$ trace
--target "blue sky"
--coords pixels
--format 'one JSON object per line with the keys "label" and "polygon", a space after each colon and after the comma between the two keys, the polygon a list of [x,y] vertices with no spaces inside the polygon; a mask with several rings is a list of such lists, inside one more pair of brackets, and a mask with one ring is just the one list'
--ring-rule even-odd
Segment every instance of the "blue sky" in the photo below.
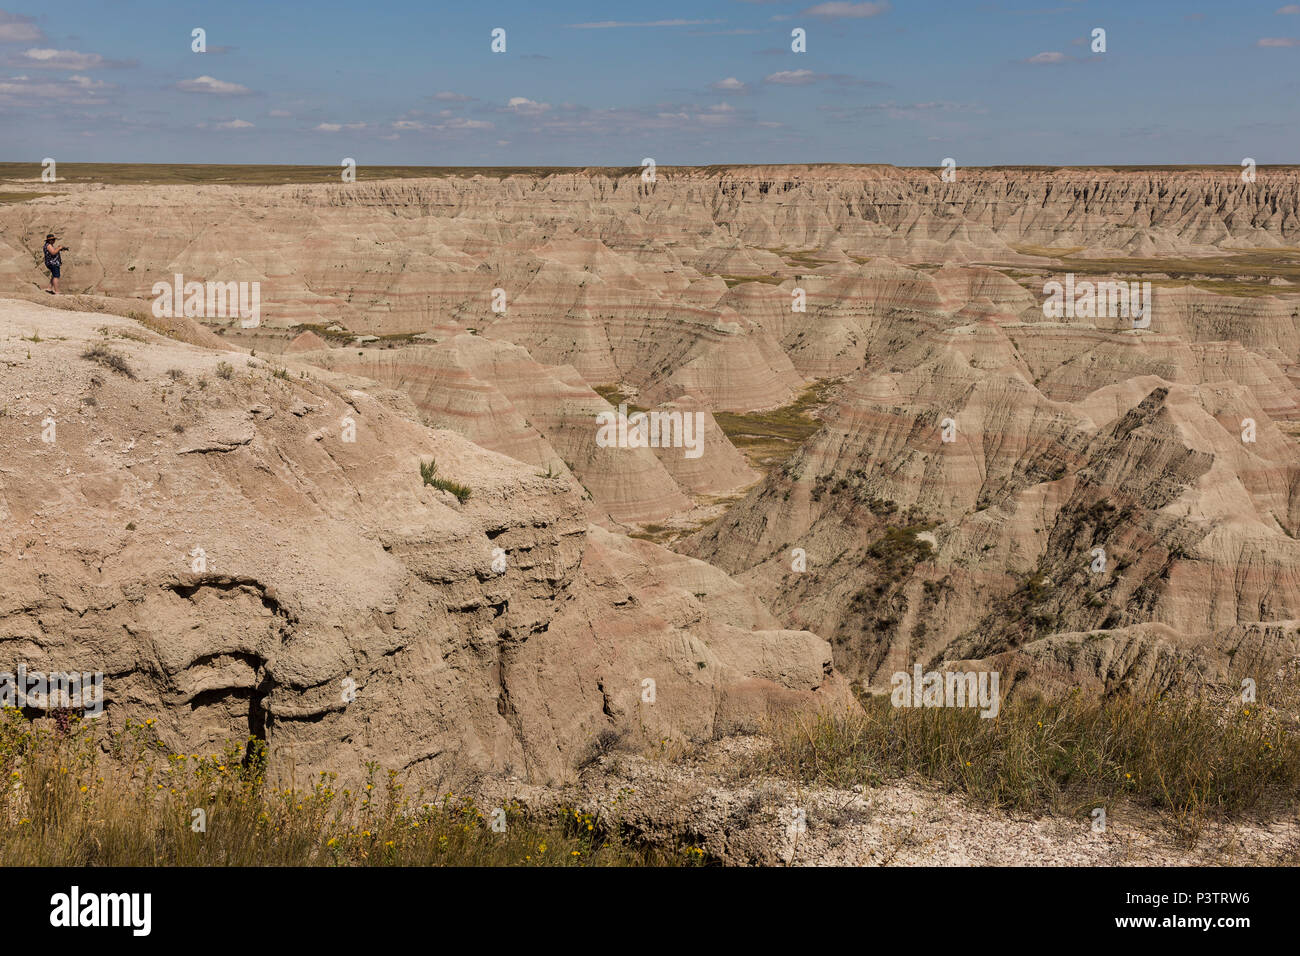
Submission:
{"label": "blue sky", "polygon": [[[1235,164],[1248,155],[1262,164],[1300,162],[1296,99],[1300,89],[1300,4],[1246,0],[1089,0],[818,2],[739,0],[637,3],[557,2],[254,2],[188,3],[175,0],[0,0],[0,161],[207,163],[387,164],[438,165],[637,165],[646,156],[660,164],[846,162],[936,166],[949,155],[960,164]],[[192,53],[192,29],[204,28],[209,52]],[[806,30],[807,53],[791,52],[791,30]],[[506,30],[506,53],[491,52],[491,30]],[[1106,30],[1106,53],[1090,50],[1093,28]]]}

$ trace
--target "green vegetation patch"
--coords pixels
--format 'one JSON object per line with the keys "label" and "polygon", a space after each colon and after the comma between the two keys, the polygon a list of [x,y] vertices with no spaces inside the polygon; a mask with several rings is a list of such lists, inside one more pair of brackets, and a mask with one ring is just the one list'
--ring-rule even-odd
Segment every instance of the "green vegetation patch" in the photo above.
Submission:
{"label": "green vegetation patch", "polygon": [[[1159,287],[1181,287],[1190,284],[1198,288],[1226,295],[1245,296],[1300,294],[1300,249],[1290,247],[1247,251],[1208,257],[1174,257],[1077,259],[1072,256],[1079,248],[1060,249],[1023,245],[1015,247],[1017,252],[1056,259],[1060,269],[1082,276],[1134,276],[1141,279],[1154,274],[1163,277],[1145,280]],[[1293,286],[1269,284],[1274,277],[1297,284]],[[1042,291],[1027,284],[1031,292]]]}
{"label": "green vegetation patch", "polygon": [[610,404],[616,408],[621,404],[626,404],[628,415],[649,411],[648,409],[633,403],[628,394],[624,392],[620,383],[590,386],[593,390]]}
{"label": "green vegetation patch", "polygon": [[432,459],[428,462],[420,461],[420,472],[424,485],[433,487],[450,492],[463,504],[470,497],[472,492],[469,487],[451,480],[437,477],[437,461]]}
{"label": "green vegetation patch", "polygon": [[0,191],[0,204],[13,203],[19,203],[49,195],[55,195],[54,193],[42,192]]}
{"label": "green vegetation patch", "polygon": [[731,442],[748,457],[751,465],[765,472],[769,471],[783,463],[808,438],[821,428],[822,422],[812,416],[812,411],[825,403],[829,392],[839,380],[823,380],[809,385],[791,404],[769,411],[748,413],[714,412],[714,419]]}

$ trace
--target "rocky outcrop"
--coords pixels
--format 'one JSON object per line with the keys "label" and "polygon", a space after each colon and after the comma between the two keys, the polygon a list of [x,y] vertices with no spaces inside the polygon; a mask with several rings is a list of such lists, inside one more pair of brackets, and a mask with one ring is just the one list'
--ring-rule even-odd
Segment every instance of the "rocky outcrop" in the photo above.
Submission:
{"label": "rocky outcrop", "polygon": [[687,396],[658,410],[699,413],[703,445],[697,457],[687,457],[685,448],[602,448],[597,444],[599,415],[613,411],[611,405],[587,385],[572,367],[546,367],[532,360],[522,347],[463,333],[430,346],[371,351],[342,349],[301,354],[301,359],[326,368],[359,372],[408,394],[427,423],[458,432],[479,445],[532,464],[548,474],[575,475],[592,498],[596,520],[615,523],[658,521],[688,509],[691,495],[728,493],[752,484],[758,477],[726,438],[705,405]]}
{"label": "rocky outcrop", "polygon": [[[357,374],[181,344],[126,320],[0,300],[0,640],[9,666],[22,661],[29,671],[103,671],[109,724],[152,719],[167,746],[191,753],[249,735],[267,740],[277,774],[352,771],[369,759],[428,780],[450,767],[505,770],[541,780],[563,777],[603,733],[707,737],[724,729],[754,725],[771,708],[848,702],[825,642],[810,632],[783,628],[754,596],[713,566],[593,526],[577,482],[479,447],[449,430],[426,427],[407,396]],[[468,487],[468,497],[423,482],[420,465],[436,461],[436,479]]]}
{"label": "rocky outcrop", "polygon": [[[1236,345],[1219,347],[1220,360],[1176,340],[1111,338],[1082,353],[1121,371],[1110,385],[1106,369],[1072,393],[1061,386],[1076,361],[1057,366],[1050,380],[1034,385],[1033,328],[1008,329],[988,322],[928,335],[904,354],[906,371],[862,371],[842,387],[824,429],[720,521],[698,535],[687,548],[751,582],[787,621],[818,626],[834,642],[837,666],[879,688],[914,663],[990,659],[1017,650],[1016,666],[1111,690],[1119,674],[1129,686],[1157,690],[1186,680],[1227,677],[1233,657],[1228,636],[1242,626],[1268,628],[1300,612],[1300,552],[1296,445],[1263,406],[1293,415],[1295,393],[1286,376],[1257,374],[1269,361]],[[1275,668],[1288,659],[1286,641],[1272,641],[1248,657],[1257,669]],[[1160,361],[1176,383],[1144,372]],[[794,567],[794,548],[806,551],[806,572]],[[1225,377],[1235,366],[1244,384]]]}

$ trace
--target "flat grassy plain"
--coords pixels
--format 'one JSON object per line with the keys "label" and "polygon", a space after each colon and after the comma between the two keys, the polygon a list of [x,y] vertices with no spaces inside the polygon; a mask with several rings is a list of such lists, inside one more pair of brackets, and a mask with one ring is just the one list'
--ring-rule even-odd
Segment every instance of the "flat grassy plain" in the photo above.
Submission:
{"label": "flat grassy plain", "polygon": [[[1024,254],[1055,259],[1059,271],[1089,276],[1132,276],[1142,279],[1155,275],[1162,278],[1149,279],[1155,286],[1176,287],[1189,285],[1226,295],[1252,296],[1300,293],[1300,248],[1284,247],[1251,250],[1238,253],[1201,257],[1075,258],[1079,248],[1055,249],[1037,246],[1016,246],[1016,251]],[[1295,285],[1271,285],[1269,279],[1283,279]]]}

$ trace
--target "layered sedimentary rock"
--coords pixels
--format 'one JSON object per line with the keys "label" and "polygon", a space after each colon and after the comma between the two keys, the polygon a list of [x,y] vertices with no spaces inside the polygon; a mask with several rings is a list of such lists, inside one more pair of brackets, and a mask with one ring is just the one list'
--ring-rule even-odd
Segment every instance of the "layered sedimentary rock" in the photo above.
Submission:
{"label": "layered sedimentary rock", "polygon": [[356,371],[407,393],[427,423],[456,431],[483,447],[506,454],[556,475],[574,474],[590,495],[599,521],[642,522],[666,518],[689,508],[689,495],[727,493],[753,483],[758,477],[726,438],[705,406],[689,397],[660,409],[698,415],[701,446],[695,453],[684,447],[604,448],[597,443],[599,415],[613,411],[609,403],[589,388],[571,367],[547,367],[531,360],[524,348],[463,333],[435,345],[377,351],[343,349],[303,353],[298,358],[332,369]]}
{"label": "layered sedimentary rock", "polygon": [[[562,777],[604,732],[702,737],[732,726],[751,726],[773,707],[848,703],[825,641],[810,632],[783,628],[751,593],[710,565],[592,526],[582,491],[569,476],[541,477],[535,468],[423,423],[408,397],[361,375],[297,363],[271,365],[243,353],[185,345],[127,320],[3,300],[0,307],[0,636],[9,667],[21,661],[28,670],[104,672],[107,722],[152,720],[167,746],[193,753],[251,735],[268,741],[275,773],[354,772],[369,758],[429,781],[452,768],[509,770],[538,779]],[[433,461],[433,485],[420,474]]]}
{"label": "layered sedimentary rock", "polygon": [[[1297,245],[1300,177],[1294,170],[1264,169],[1255,183],[1242,183],[1236,171],[962,170],[954,183],[943,183],[933,170],[816,166],[661,169],[655,183],[599,170],[547,176],[468,177],[312,186],[118,186],[66,189],[68,194],[0,208],[0,274],[15,282],[37,277],[39,237],[57,224],[71,246],[68,283],[96,293],[148,299],[154,284],[180,274],[194,280],[262,282],[264,323],[272,327],[336,323],[356,334],[410,333],[440,328],[475,328],[523,346],[543,365],[571,365],[590,383],[628,381],[655,403],[690,393],[726,411],[774,407],[790,399],[804,374],[844,374],[855,351],[855,312],[883,321],[962,311],[967,322],[1029,306],[1006,276],[948,266],[930,275],[863,261],[875,257],[909,264],[1047,261],[1015,251],[1024,245],[1082,251],[1082,255],[1197,255]],[[1195,338],[1284,337],[1254,315],[1216,319],[1222,303],[1187,303],[1179,320]],[[813,331],[795,346],[764,295],[788,307],[790,289],[807,274],[820,275],[811,291]],[[782,288],[740,280],[756,277],[787,282]]]}
{"label": "layered sedimentary rock", "polygon": [[[1265,167],[1251,184],[1237,170],[964,169],[948,184],[933,170],[837,166],[661,168],[652,184],[630,169],[276,187],[52,186],[58,195],[0,207],[0,281],[18,289],[42,280],[34,251],[51,228],[69,237],[65,285],[206,347],[220,341],[284,355],[295,388],[340,380],[400,390],[414,419],[513,460],[493,467],[573,509],[585,555],[563,580],[625,572],[648,587],[669,556],[607,533],[629,524],[680,520],[706,497],[734,494],[757,480],[712,416],[788,407],[813,381],[832,385],[817,433],[710,527],[673,547],[720,566],[753,587],[776,617],[741,618],[766,633],[779,621],[831,638],[837,665],[874,688],[911,663],[987,662],[1049,682],[1147,688],[1270,668],[1293,649],[1300,498],[1300,296],[1296,287],[1300,172]],[[261,283],[261,328],[243,330],[232,316],[202,316],[203,328],[148,317],[152,286],[179,274],[190,280]],[[705,452],[600,445],[594,423],[615,393],[648,410],[704,416]],[[1149,311],[1046,308],[1053,282],[1138,282]],[[249,424],[233,412],[194,455],[238,455]],[[520,732],[482,749],[531,759]]]}
{"label": "layered sedimentary rock", "polygon": [[[887,684],[891,673],[921,662],[1017,657],[1017,668],[1083,667],[1089,679],[1165,686],[1191,676],[1226,676],[1230,660],[1220,647],[1226,634],[1240,626],[1293,620],[1300,609],[1300,455],[1263,403],[1293,415],[1297,395],[1284,375],[1238,383],[1226,377],[1234,367],[1255,372],[1265,360],[1225,345],[1212,363],[1178,341],[1132,357],[1123,376],[1103,374],[1073,395],[1048,381],[1041,390],[1025,356],[1037,330],[986,323],[931,334],[896,358],[907,371],[861,371],[842,387],[825,428],[725,517],[697,537],[690,549],[753,582],[791,622],[818,622],[837,647],[837,664],[873,685]],[[1073,632],[1155,653],[1154,634],[1132,628],[1156,623],[1170,667],[1116,669],[1105,655],[1064,653]],[[1277,667],[1286,649],[1278,644],[1254,664]],[[806,552],[807,572],[795,571],[790,555],[796,546]],[[1124,349],[1127,343],[1107,341],[1086,352]],[[1159,360],[1167,361],[1168,380],[1149,371]]]}

